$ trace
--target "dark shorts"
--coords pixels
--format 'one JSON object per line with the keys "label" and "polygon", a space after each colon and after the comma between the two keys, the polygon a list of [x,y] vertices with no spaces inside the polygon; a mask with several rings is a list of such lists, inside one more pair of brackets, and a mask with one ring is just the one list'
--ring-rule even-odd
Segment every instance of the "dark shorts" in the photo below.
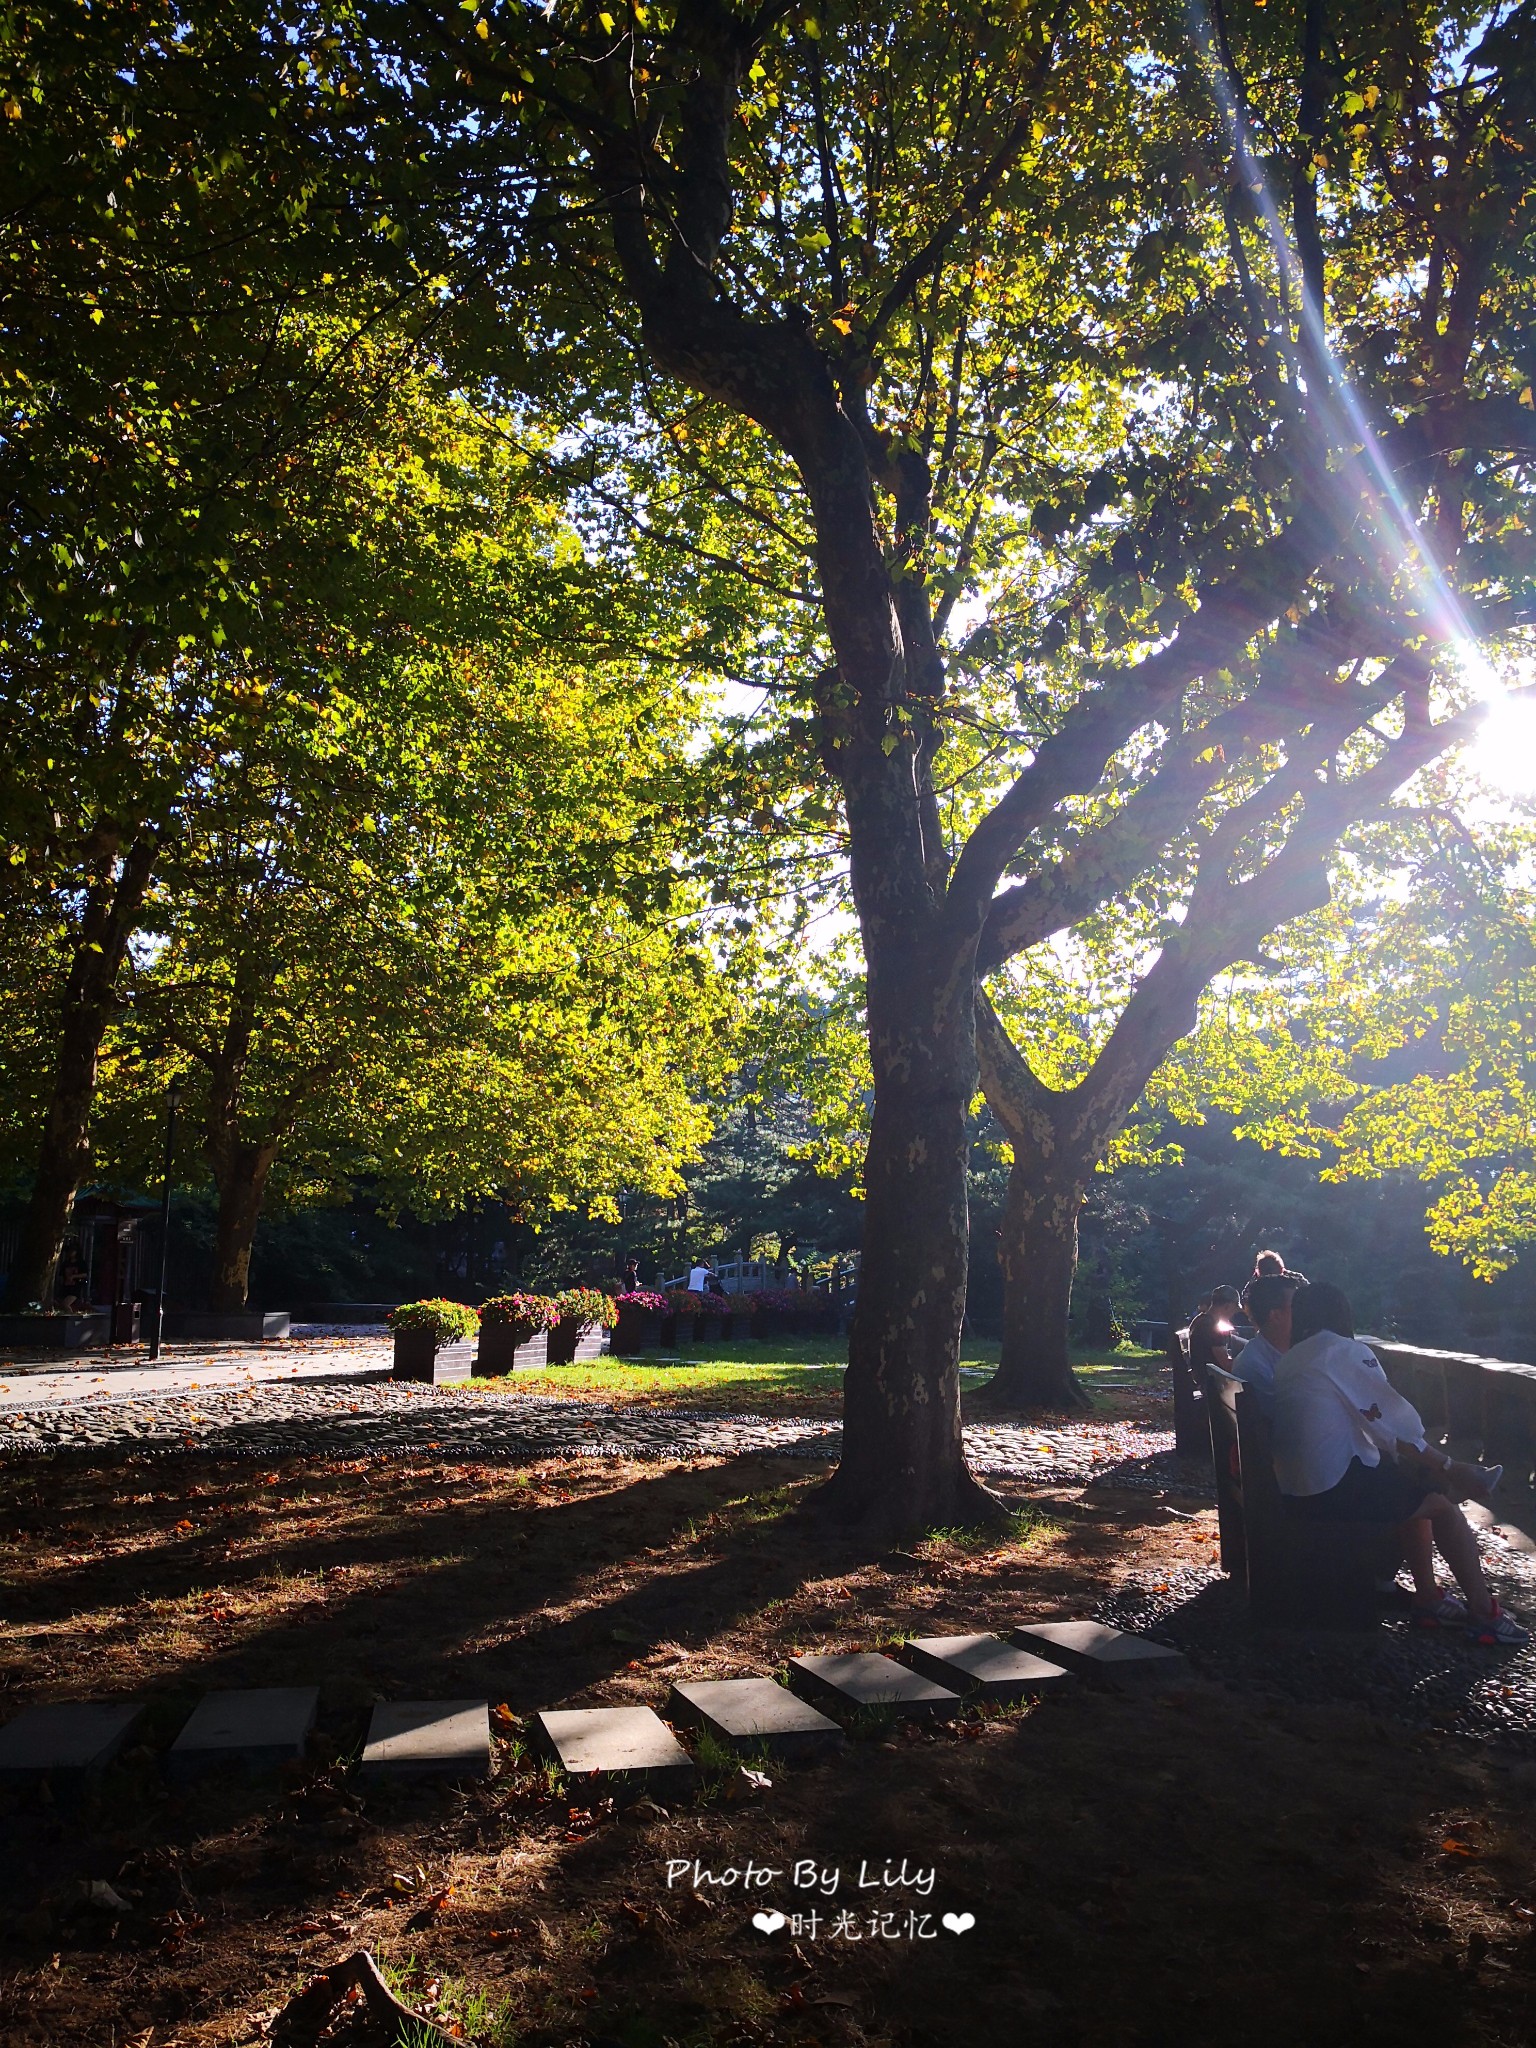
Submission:
{"label": "dark shorts", "polygon": [[1368,1467],[1358,1458],[1353,1459],[1343,1478],[1332,1489],[1320,1494],[1304,1496],[1283,1496],[1285,1512],[1292,1517],[1311,1520],[1361,1522],[1392,1526],[1412,1518],[1432,1489],[1421,1477],[1384,1458],[1378,1466]]}

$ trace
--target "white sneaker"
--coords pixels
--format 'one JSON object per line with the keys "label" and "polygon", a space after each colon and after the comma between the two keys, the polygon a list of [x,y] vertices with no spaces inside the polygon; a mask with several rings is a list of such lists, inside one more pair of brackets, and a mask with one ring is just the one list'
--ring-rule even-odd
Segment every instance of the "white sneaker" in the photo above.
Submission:
{"label": "white sneaker", "polygon": [[1411,1609],[1410,1618],[1413,1626],[1421,1629],[1466,1628],[1470,1622],[1470,1613],[1463,1600],[1455,1594],[1442,1593],[1433,1604],[1420,1603],[1416,1598]]}
{"label": "white sneaker", "polygon": [[1468,1635],[1475,1644],[1486,1647],[1521,1647],[1529,1642],[1531,1633],[1503,1611],[1497,1600],[1493,1601],[1490,1614],[1482,1620],[1469,1618],[1466,1625]]}

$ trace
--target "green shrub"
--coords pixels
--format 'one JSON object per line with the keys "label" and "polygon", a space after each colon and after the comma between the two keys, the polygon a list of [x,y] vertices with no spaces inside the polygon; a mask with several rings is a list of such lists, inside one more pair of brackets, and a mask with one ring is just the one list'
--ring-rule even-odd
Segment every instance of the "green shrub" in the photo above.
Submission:
{"label": "green shrub", "polygon": [[438,1347],[474,1336],[480,1327],[480,1316],[472,1306],[442,1298],[431,1298],[404,1304],[390,1311],[387,1318],[391,1330],[397,1332],[430,1328]]}
{"label": "green shrub", "polygon": [[582,1326],[595,1326],[611,1330],[617,1323],[617,1310],[613,1298],[597,1288],[578,1287],[562,1291],[555,1298],[561,1319],[570,1318]]}

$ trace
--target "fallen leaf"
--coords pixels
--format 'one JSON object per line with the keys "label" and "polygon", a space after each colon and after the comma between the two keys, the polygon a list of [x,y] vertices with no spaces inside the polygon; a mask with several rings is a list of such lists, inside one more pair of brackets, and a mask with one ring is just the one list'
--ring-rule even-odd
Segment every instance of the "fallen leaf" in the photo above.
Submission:
{"label": "fallen leaf", "polygon": [[123,1914],[132,1911],[132,1906],[105,1880],[90,1880],[85,1886],[85,1903],[112,1914]]}
{"label": "fallen leaf", "polygon": [[1465,1858],[1476,1858],[1480,1852],[1475,1846],[1453,1837],[1446,1837],[1440,1843],[1440,1850],[1447,1855]]}

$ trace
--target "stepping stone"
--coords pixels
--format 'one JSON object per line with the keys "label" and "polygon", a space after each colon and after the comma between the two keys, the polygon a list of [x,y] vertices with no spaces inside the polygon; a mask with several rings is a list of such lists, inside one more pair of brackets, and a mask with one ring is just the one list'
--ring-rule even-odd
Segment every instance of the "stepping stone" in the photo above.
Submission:
{"label": "stepping stone", "polygon": [[1071,1671],[1101,1683],[1118,1686],[1185,1679],[1191,1674],[1186,1657],[1176,1650],[1092,1621],[1033,1622],[1013,1629],[1013,1642]]}
{"label": "stepping stone", "polygon": [[1073,1676],[1065,1669],[992,1634],[975,1634],[912,1639],[903,1644],[902,1654],[915,1671],[970,1698],[1006,1704],[1071,1684]]}
{"label": "stepping stone", "polygon": [[679,1682],[672,1689],[667,1711],[673,1721],[705,1730],[733,1753],[751,1755],[763,1752],[784,1758],[813,1753],[841,1744],[844,1738],[841,1727],[774,1680],[762,1677],[723,1680]]}
{"label": "stepping stone", "polygon": [[638,1789],[683,1793],[691,1789],[696,1774],[693,1761],[658,1715],[649,1707],[546,1710],[533,1717],[536,1739],[572,1779],[622,1777]]}
{"label": "stepping stone", "polygon": [[118,1753],[144,1710],[143,1703],[96,1704],[69,1702],[27,1708],[0,1732],[0,1780],[23,1780],[46,1772],[87,1773],[100,1770]]}
{"label": "stepping stone", "polygon": [[947,1719],[958,1713],[962,1704],[958,1694],[884,1655],[871,1652],[798,1656],[789,1661],[789,1682],[797,1693],[848,1709],[892,1709],[902,1718]]}
{"label": "stepping stone", "polygon": [[238,1762],[253,1771],[271,1770],[286,1762],[301,1760],[318,1711],[318,1687],[296,1687],[221,1691],[208,1694],[194,1710],[166,1758],[166,1768],[173,1776],[188,1777],[226,1762]]}
{"label": "stepping stone", "polygon": [[363,1773],[376,1777],[409,1778],[436,1776],[455,1778],[488,1777],[492,1768],[488,1702],[479,1700],[379,1703],[374,1709],[360,1767]]}

